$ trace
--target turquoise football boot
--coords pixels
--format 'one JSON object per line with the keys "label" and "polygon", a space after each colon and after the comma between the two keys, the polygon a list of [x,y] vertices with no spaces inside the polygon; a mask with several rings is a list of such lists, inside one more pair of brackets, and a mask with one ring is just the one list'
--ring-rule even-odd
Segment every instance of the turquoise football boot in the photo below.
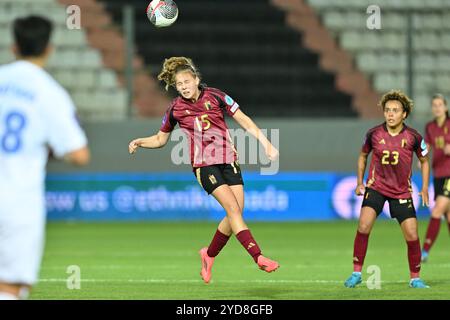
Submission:
{"label": "turquoise football boot", "polygon": [[419,278],[415,278],[410,280],[409,287],[414,288],[430,288],[429,286],[424,283],[424,281]]}
{"label": "turquoise football boot", "polygon": [[353,272],[351,276],[345,281],[344,285],[348,288],[353,288],[355,287],[362,282],[361,273],[362,272]]}

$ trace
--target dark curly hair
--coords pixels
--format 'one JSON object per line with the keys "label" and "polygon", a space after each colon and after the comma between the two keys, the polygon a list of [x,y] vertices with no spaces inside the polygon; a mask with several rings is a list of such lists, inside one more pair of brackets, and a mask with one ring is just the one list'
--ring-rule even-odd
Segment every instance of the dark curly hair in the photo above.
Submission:
{"label": "dark curly hair", "polygon": [[386,103],[389,101],[394,100],[398,101],[402,104],[403,108],[403,111],[406,112],[406,119],[412,111],[413,107],[413,101],[405,94],[402,91],[398,90],[391,90],[383,95],[381,99],[378,104],[378,105],[382,107],[384,112]]}

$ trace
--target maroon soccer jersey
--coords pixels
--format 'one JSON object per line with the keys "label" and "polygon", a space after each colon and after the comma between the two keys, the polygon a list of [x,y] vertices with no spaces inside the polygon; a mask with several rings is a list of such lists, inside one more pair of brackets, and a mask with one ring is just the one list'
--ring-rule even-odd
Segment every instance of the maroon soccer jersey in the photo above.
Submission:
{"label": "maroon soccer jersey", "polygon": [[231,163],[237,160],[237,153],[232,142],[224,117],[225,112],[232,117],[238,109],[239,105],[232,98],[223,92],[217,89],[208,87],[202,87],[200,96],[196,102],[189,101],[180,96],[173,100],[164,117],[162,123],[160,130],[164,132],[171,132],[177,123],[185,133],[189,139],[190,155],[191,163],[194,168],[207,166],[217,164]]}
{"label": "maroon soccer jersey", "polygon": [[415,130],[405,125],[401,132],[395,136],[391,136],[388,131],[385,122],[369,130],[366,135],[365,141],[362,148],[362,152],[367,153],[373,152],[366,186],[375,190],[388,197],[399,199],[411,198],[412,189],[410,181],[412,170],[413,153],[420,157],[426,156],[428,152],[425,142],[419,133]]}
{"label": "maroon soccer jersey", "polygon": [[446,177],[450,177],[450,156],[444,154],[444,147],[446,144],[450,144],[450,120],[448,117],[441,128],[439,127],[436,121],[432,121],[427,124],[425,130],[425,139],[426,143],[430,145],[433,151],[432,162],[433,173],[434,177],[439,178]]}

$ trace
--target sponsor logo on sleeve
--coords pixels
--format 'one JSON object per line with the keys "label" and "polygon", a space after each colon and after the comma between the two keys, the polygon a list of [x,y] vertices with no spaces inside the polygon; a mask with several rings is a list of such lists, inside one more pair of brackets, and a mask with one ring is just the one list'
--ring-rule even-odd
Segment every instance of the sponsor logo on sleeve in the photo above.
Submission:
{"label": "sponsor logo on sleeve", "polygon": [[230,96],[226,95],[225,98],[225,102],[230,106],[232,106],[234,103],[234,101]]}
{"label": "sponsor logo on sleeve", "polygon": [[421,144],[422,153],[421,151],[422,156],[424,156],[428,154],[428,151],[426,143],[424,139],[422,139]]}

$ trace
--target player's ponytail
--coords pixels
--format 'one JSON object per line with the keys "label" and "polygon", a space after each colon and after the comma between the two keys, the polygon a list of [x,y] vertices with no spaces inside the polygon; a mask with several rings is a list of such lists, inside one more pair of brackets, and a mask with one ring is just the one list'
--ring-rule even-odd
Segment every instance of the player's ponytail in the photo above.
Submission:
{"label": "player's ponytail", "polygon": [[165,59],[162,69],[158,76],[158,80],[164,81],[166,85],[165,84],[165,89],[168,90],[169,86],[175,86],[175,76],[178,72],[185,71],[190,71],[192,74],[200,79],[200,74],[191,59],[186,57],[173,57]]}

